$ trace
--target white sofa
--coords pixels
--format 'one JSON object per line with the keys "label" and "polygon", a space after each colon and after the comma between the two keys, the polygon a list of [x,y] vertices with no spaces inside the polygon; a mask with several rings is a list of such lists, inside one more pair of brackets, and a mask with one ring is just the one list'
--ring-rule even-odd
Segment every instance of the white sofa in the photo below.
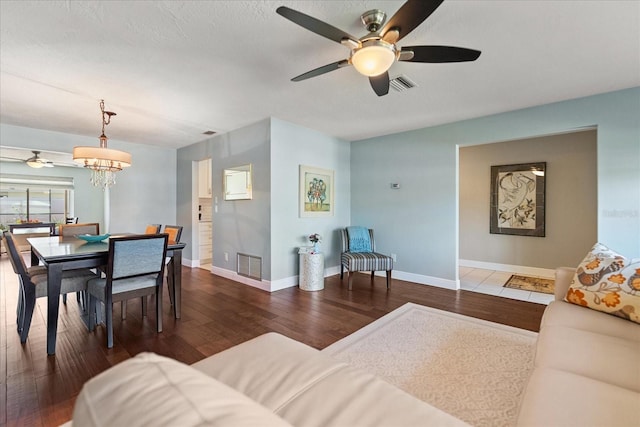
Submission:
{"label": "white sofa", "polygon": [[544,312],[539,333],[533,372],[524,393],[518,420],[518,426],[609,426],[613,427],[640,426],[640,325],[605,313],[565,302],[563,300],[576,269],[563,267],[556,270],[555,299]]}
{"label": "white sofa", "polygon": [[71,424],[81,426],[251,426],[420,426],[468,426],[464,422],[430,405],[371,375],[333,359],[308,346],[275,333],[268,333],[207,358],[190,366],[150,353],[144,353],[117,365],[88,381],[77,398]]}
{"label": "white sofa", "polygon": [[[464,422],[367,373],[335,360],[313,348],[275,333],[269,333],[207,358],[190,366],[150,353],[143,353],[100,374],[86,383],[77,399],[71,424],[82,426],[148,425],[159,426],[285,426],[464,426]],[[545,310],[538,339],[534,369],[523,395],[518,421],[518,426],[613,426],[640,426],[640,325],[606,314],[562,301],[574,273],[574,269],[562,268],[556,271],[556,300]]]}

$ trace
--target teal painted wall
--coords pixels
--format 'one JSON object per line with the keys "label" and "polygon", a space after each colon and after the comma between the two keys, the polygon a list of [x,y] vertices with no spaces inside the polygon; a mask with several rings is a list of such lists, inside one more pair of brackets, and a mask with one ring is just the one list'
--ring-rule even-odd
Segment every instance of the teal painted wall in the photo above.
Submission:
{"label": "teal painted wall", "polygon": [[[132,156],[132,166],[118,173],[116,185],[111,188],[109,193],[111,210],[110,232],[128,232],[143,231],[147,223],[173,224],[176,220],[176,150],[162,148],[116,140],[109,140],[109,147],[130,152]],[[0,145],[15,147],[71,153],[74,146],[98,146],[99,142],[97,138],[2,124],[0,128]],[[51,175],[74,176],[76,188],[75,202],[76,206],[75,214],[83,221],[95,220],[101,222],[101,230],[105,229],[103,216],[104,198],[102,189],[89,185],[89,170],[61,167],[52,169]],[[10,163],[2,162],[0,172],[9,173]],[[38,169],[36,173],[44,176],[49,172]]]}
{"label": "teal painted wall", "polygon": [[[375,228],[379,251],[398,254],[397,270],[419,275],[452,280],[457,279],[458,205],[458,146],[482,144],[553,134],[594,126],[598,128],[597,157],[598,208],[598,240],[630,257],[640,257],[640,87],[624,90],[438,126],[358,141],[351,143],[351,222]],[[401,183],[401,190],[391,190],[389,183]]]}

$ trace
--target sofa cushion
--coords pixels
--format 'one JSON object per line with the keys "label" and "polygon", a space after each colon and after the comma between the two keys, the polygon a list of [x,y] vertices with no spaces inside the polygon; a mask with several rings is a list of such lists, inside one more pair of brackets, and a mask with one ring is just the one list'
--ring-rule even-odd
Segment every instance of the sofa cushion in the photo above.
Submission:
{"label": "sofa cushion", "polygon": [[293,425],[300,426],[410,426],[423,425],[446,426],[467,424],[444,412],[367,373],[331,358],[308,346],[275,333],[268,333],[212,356],[192,366],[245,394],[270,409]]}
{"label": "sofa cushion", "polygon": [[625,320],[621,318],[592,310],[587,310],[579,306],[562,301],[552,301],[545,310],[541,322],[541,332],[548,326],[563,326],[601,334],[624,339],[640,343],[640,326],[634,323]]}
{"label": "sofa cushion", "polygon": [[628,340],[583,330],[560,326],[546,326],[543,331],[539,334],[536,348],[535,367],[552,368],[569,372],[638,392],[640,392],[640,365],[638,358],[640,354],[640,342]]}
{"label": "sofa cushion", "polygon": [[262,406],[227,386],[180,362],[151,353],[141,353],[135,357],[119,364],[102,373],[85,383],[76,401],[73,417],[73,424],[81,426],[133,426],[137,425],[160,426],[289,426],[289,424]]}
{"label": "sofa cushion", "polygon": [[621,317],[640,324],[640,263],[634,263],[621,255],[601,244],[596,243],[577,268],[575,275],[565,297],[565,301]]}
{"label": "sofa cushion", "polygon": [[536,368],[530,378],[526,387],[519,413],[517,425],[523,427],[566,427],[570,426],[591,427],[616,426],[640,426],[640,412],[637,407],[640,400],[640,393],[570,373],[548,368]]}

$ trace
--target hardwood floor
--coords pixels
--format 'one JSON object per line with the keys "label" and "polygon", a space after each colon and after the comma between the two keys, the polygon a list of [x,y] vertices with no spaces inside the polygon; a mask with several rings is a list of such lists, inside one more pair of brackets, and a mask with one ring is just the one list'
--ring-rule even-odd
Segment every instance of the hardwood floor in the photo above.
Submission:
{"label": "hardwood floor", "polygon": [[13,273],[7,257],[3,255],[0,260],[0,425],[15,426],[55,426],[71,419],[74,401],[84,382],[115,364],[144,351],[152,351],[190,364],[266,332],[276,331],[320,350],[406,303],[411,302],[530,330],[537,331],[545,305],[465,291],[455,291],[394,280],[391,289],[387,292],[384,277],[376,278],[372,287],[368,274],[356,274],[353,292],[335,276],[325,279],[325,291],[305,292],[296,287],[269,293],[216,276],[202,269],[183,268],[182,318],[176,321],[171,314],[165,286],[163,315],[164,331],[159,334],[155,332],[153,304],[149,304],[149,316],[142,319],[139,301],[130,301],[126,320],[121,321],[119,303],[114,310],[114,347],[107,350],[104,329],[100,327],[90,334],[80,319],[75,297],[70,297],[67,306],[61,305],[56,355],[48,357],[46,353],[46,298],[39,298],[27,342],[22,346],[16,331],[15,310],[17,299],[17,276]]}

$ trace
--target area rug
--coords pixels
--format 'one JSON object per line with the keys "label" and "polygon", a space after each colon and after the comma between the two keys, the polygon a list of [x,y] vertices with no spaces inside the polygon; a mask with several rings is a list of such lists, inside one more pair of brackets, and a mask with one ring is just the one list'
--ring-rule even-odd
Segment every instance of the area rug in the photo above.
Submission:
{"label": "area rug", "polygon": [[519,275],[512,275],[507,282],[503,286],[503,287],[549,294],[554,294],[554,287],[555,281],[552,279],[548,279]]}
{"label": "area rug", "polygon": [[408,303],[321,351],[333,357],[374,374],[420,399],[474,426],[515,426],[519,402],[533,364],[536,337],[536,333],[414,304]]}

